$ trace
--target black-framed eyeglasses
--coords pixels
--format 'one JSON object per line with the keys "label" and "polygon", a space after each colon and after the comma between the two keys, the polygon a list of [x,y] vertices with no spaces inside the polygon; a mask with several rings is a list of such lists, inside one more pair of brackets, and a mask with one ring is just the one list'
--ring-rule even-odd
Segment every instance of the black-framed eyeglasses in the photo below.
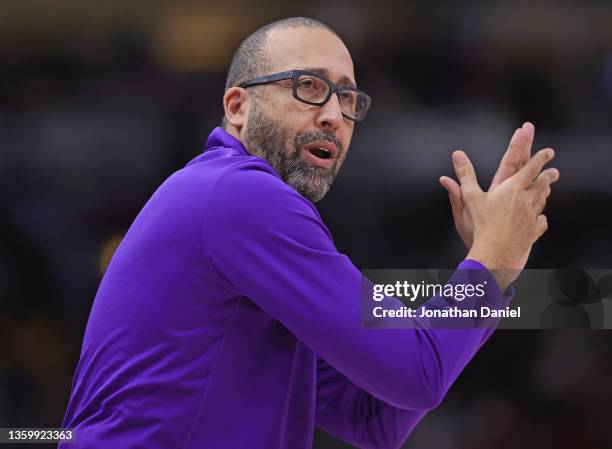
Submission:
{"label": "black-framed eyeglasses", "polygon": [[299,70],[291,70],[252,79],[241,84],[238,86],[244,88],[271,83],[280,80],[292,79],[292,85],[293,97],[302,102],[311,105],[318,106],[322,106],[331,98],[332,94],[337,93],[338,99],[343,116],[348,119],[356,122],[360,122],[364,119],[371,104],[371,98],[364,92],[349,86],[337,85],[326,78],[314,72]]}

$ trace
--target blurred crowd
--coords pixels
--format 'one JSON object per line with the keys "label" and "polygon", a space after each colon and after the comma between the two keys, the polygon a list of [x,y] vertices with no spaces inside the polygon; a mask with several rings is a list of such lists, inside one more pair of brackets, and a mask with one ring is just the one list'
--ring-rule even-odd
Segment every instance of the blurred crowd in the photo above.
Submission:
{"label": "blurred crowd", "polygon": [[[374,99],[368,119],[356,128],[349,156],[329,195],[317,205],[338,246],[359,268],[453,268],[466,253],[453,227],[447,196],[436,180],[451,171],[450,152],[462,148],[472,157],[483,188],[487,186],[515,128],[528,119],[536,125],[536,147],[555,147],[561,175],[547,208],[550,230],[534,249],[528,267],[551,268],[563,267],[612,268],[612,121],[612,5],[605,1],[465,2],[413,3],[328,1],[299,6],[272,2],[252,16],[247,2],[152,2],[148,5],[67,1],[60,3],[6,1],[0,8],[0,312],[0,427],[53,427],[61,424],[88,314],[98,285],[114,249],[140,209],[161,182],[201,152],[208,133],[221,122],[221,100],[229,58],[241,39],[263,24],[284,16],[305,15],[321,20],[337,30],[353,54],[358,85]],[[598,449],[612,447],[612,428],[605,423],[612,394],[612,335],[607,331],[503,331],[497,332],[460,377],[441,406],[426,417],[405,445],[414,449],[517,448]],[[323,432],[316,432],[315,449],[349,448]]]}

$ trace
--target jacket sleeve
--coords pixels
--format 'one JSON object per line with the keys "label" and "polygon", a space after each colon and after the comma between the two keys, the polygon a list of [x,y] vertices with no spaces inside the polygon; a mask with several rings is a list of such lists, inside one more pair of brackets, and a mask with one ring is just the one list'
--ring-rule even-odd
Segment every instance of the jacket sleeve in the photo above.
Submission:
{"label": "jacket sleeve", "polygon": [[479,348],[491,331],[486,329],[371,329],[362,327],[360,312],[361,274],[346,256],[337,251],[329,233],[312,204],[271,173],[246,166],[225,174],[216,183],[204,222],[204,243],[206,256],[211,268],[227,287],[248,298],[286,327],[297,337],[359,389],[358,393],[396,417],[405,417],[405,425],[418,421],[419,413],[436,407],[454,380]]}
{"label": "jacket sleeve", "polygon": [[[424,410],[412,410],[395,407],[375,397],[363,389],[355,385],[345,376],[321,358],[317,356],[316,408],[315,421],[317,425],[329,433],[355,446],[366,449],[396,449],[401,447],[407,438],[428,411]],[[484,336],[480,346],[484,344],[494,330],[490,328]]]}
{"label": "jacket sleeve", "polygon": [[428,411],[420,410],[408,410],[394,407],[378,399],[355,385],[343,375],[322,359],[317,358],[317,402],[315,419],[317,425],[331,434],[349,443],[361,448],[397,448],[401,446],[407,437]]}

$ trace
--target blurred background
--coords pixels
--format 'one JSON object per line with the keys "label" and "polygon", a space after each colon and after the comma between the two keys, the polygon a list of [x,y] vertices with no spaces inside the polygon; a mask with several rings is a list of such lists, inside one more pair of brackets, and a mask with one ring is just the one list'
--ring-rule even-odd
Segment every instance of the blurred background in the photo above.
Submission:
{"label": "blurred background", "polygon": [[[357,127],[348,159],[330,194],[317,205],[339,248],[360,268],[454,267],[466,253],[454,230],[446,192],[438,185],[438,176],[452,173],[450,155],[453,149],[465,149],[474,161],[481,183],[487,186],[514,130],[528,119],[536,125],[536,147],[554,146],[561,175],[547,207],[550,229],[534,249],[528,268],[612,268],[612,26],[611,1],[394,2],[341,0],[255,3],[242,0],[120,2],[3,0],[0,11],[0,427],[59,427],[63,416],[87,318],[98,285],[113,251],[145,202],[163,180],[201,152],[208,134],[222,119],[221,101],[229,59],[240,41],[261,25],[283,17],[305,15],[326,22],[344,38],[354,58],[358,85],[372,96],[374,102],[367,121]],[[612,335],[607,331],[498,331],[459,378],[440,407],[426,417],[405,445],[414,449],[612,448],[612,427],[608,424],[612,399]],[[317,430],[315,449],[350,448]]]}

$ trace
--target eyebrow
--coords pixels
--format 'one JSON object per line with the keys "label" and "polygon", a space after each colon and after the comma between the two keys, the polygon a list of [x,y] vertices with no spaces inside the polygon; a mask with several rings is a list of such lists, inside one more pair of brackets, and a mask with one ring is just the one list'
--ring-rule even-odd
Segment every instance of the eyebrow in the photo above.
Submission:
{"label": "eyebrow", "polygon": [[[308,67],[301,69],[307,71],[308,71],[319,74],[327,78],[329,78],[329,72],[328,70],[324,68],[319,68]],[[356,84],[346,76],[342,76],[337,84],[346,86],[354,88],[357,88]]]}

